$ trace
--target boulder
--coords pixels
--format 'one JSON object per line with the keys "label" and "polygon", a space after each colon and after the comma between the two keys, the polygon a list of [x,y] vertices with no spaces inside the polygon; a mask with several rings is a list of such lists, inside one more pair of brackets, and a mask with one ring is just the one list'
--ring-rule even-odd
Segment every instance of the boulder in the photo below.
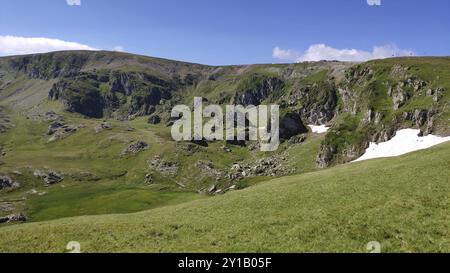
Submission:
{"label": "boulder", "polygon": [[52,170],[47,172],[37,170],[34,172],[34,176],[43,180],[45,184],[50,185],[52,185],[61,182],[64,178],[65,177],[61,174],[57,172]]}
{"label": "boulder", "polygon": [[145,176],[144,183],[147,184],[152,184],[154,179],[153,180],[153,175],[151,174],[146,174]]}
{"label": "boulder", "polygon": [[108,123],[103,123],[95,127],[95,132],[98,133],[104,130],[110,130],[112,129],[112,125]]}
{"label": "boulder", "polygon": [[8,189],[12,189],[19,188],[20,187],[20,183],[14,181],[8,176],[1,176],[0,179],[0,190],[10,188]]}
{"label": "boulder", "polygon": [[161,119],[158,115],[154,115],[152,116],[148,119],[148,123],[150,124],[157,125],[155,124],[159,124],[161,123]]}
{"label": "boulder", "polygon": [[23,222],[27,221],[27,217],[21,213],[19,214],[15,214],[3,217],[0,217],[0,224],[5,223],[19,222]]}

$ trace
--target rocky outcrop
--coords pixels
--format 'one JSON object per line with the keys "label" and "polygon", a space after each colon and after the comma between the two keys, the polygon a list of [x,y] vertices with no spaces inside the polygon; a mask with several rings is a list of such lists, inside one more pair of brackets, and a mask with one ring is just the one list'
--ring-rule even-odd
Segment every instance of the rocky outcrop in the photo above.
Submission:
{"label": "rocky outcrop", "polygon": [[318,154],[316,158],[316,166],[319,168],[325,168],[329,166],[330,166],[331,163],[336,155],[336,148],[333,146],[322,145]]}
{"label": "rocky outcrop", "polygon": [[7,189],[15,189],[20,187],[20,183],[18,182],[13,181],[9,176],[0,176],[0,190]]}
{"label": "rocky outcrop", "polygon": [[84,125],[69,125],[64,123],[66,122],[62,121],[54,121],[49,125],[47,133],[50,137],[48,141],[49,142],[53,142],[64,138],[74,133],[79,129],[84,127]]}
{"label": "rocky outcrop", "polygon": [[74,52],[70,54],[66,54],[58,52],[53,53],[40,54],[21,56],[10,58],[10,65],[12,69],[22,72],[33,78],[46,80],[59,77],[72,76],[79,73],[88,60],[89,57],[86,54]]}
{"label": "rocky outcrop", "polygon": [[396,89],[392,90],[393,89],[388,90],[388,94],[391,94],[388,96],[391,96],[393,101],[395,111],[401,107],[410,99],[410,95],[399,86]]}
{"label": "rocky outcrop", "polygon": [[178,163],[170,161],[163,160],[160,156],[156,156],[152,159],[147,161],[148,164],[150,168],[157,171],[164,176],[175,176],[178,170]]}
{"label": "rocky outcrop", "polygon": [[149,145],[146,143],[142,141],[136,141],[138,142],[132,143],[121,152],[121,156],[124,156],[135,155],[147,149],[148,149]]}
{"label": "rocky outcrop", "polygon": [[308,131],[307,127],[304,125],[300,114],[296,113],[287,113],[280,121],[280,138],[283,139],[288,140],[294,136],[301,134],[307,133]]}
{"label": "rocky outcrop", "polygon": [[49,98],[53,100],[59,100],[63,101],[68,111],[80,113],[87,116],[97,118],[102,117],[107,113],[111,114],[117,110],[129,116],[148,115],[154,112],[154,106],[161,104],[163,100],[168,100],[172,97],[171,93],[178,88],[179,83],[175,80],[171,81],[141,72],[123,72],[113,71],[80,72],[70,77],[61,78],[57,83],[55,83],[49,93]]}
{"label": "rocky outcrop", "polygon": [[229,172],[228,177],[231,181],[238,181],[244,178],[249,177],[264,176],[271,177],[282,176],[290,174],[296,171],[287,167],[285,163],[287,159],[285,155],[278,155],[267,158],[260,159],[253,163],[249,164],[239,163],[235,163],[231,168]]}
{"label": "rocky outcrop", "polygon": [[370,67],[366,67],[362,65],[358,65],[348,69],[345,74],[345,79],[348,84],[353,85],[362,85],[366,82],[371,80],[374,76],[374,72]]}
{"label": "rocky outcrop", "polygon": [[107,123],[103,123],[99,125],[98,125],[94,128],[95,132],[95,133],[99,133],[105,130],[112,130],[112,128],[113,128],[111,124]]}
{"label": "rocky outcrop", "polygon": [[195,166],[205,175],[213,178],[217,180],[224,178],[226,174],[223,171],[216,169],[212,161],[199,160],[196,164]]}
{"label": "rocky outcrop", "polygon": [[43,180],[43,182],[47,185],[51,185],[56,184],[62,181],[63,181],[64,177],[63,174],[57,172],[52,170],[48,171],[45,171],[37,170],[35,171],[34,172],[34,176],[38,178]]}
{"label": "rocky outcrop", "polygon": [[76,79],[71,78],[67,79],[64,79],[54,84],[52,88],[49,92],[49,99],[54,100],[61,100],[64,104],[67,111],[79,113],[89,117],[98,118],[103,117],[103,111],[105,107],[105,102],[100,91],[98,83],[90,81],[80,81]]}
{"label": "rocky outcrop", "polygon": [[380,124],[384,116],[383,113],[375,111],[376,110],[370,109],[366,112],[365,118],[364,116],[363,122],[368,123],[373,123],[377,125]]}
{"label": "rocky outcrop", "polygon": [[19,222],[23,222],[27,221],[27,217],[23,214],[19,213],[21,214],[15,214],[3,217],[0,217],[0,224],[9,223]]}
{"label": "rocky outcrop", "polygon": [[261,103],[279,90],[284,86],[284,82],[280,79],[276,77],[268,77],[257,75],[252,75],[247,78],[241,80],[234,98],[234,103],[246,106],[251,105],[257,106],[261,104]]}
{"label": "rocky outcrop", "polygon": [[161,119],[158,115],[154,115],[152,116],[148,119],[148,123],[150,124],[157,125],[155,124],[159,124],[161,123]]}
{"label": "rocky outcrop", "polygon": [[297,105],[301,105],[300,113],[303,120],[309,124],[324,124],[333,119],[336,114],[336,110],[338,99],[336,87],[332,81],[328,80],[327,81],[316,83],[312,85],[300,88],[294,91],[291,95],[286,98],[288,106],[294,107]]}

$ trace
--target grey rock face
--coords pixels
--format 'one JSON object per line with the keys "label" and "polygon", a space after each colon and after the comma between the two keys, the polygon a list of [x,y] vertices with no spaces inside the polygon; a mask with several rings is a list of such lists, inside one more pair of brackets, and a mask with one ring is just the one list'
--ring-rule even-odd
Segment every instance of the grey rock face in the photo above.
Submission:
{"label": "grey rock face", "polygon": [[421,110],[417,109],[414,113],[413,119],[418,127],[420,127],[424,125],[428,119],[428,111],[426,110]]}
{"label": "grey rock face", "polygon": [[288,113],[281,119],[280,124],[280,138],[288,140],[289,139],[294,136],[301,134],[307,133],[309,131],[303,123],[300,114],[296,113]]}
{"label": "grey rock face", "polygon": [[283,81],[276,77],[268,77],[270,78],[259,79],[255,79],[256,82],[255,85],[250,88],[246,88],[243,90],[237,92],[234,99],[235,104],[240,104],[245,106],[252,105],[257,106],[261,104],[261,102],[268,98],[272,94],[284,86]]}
{"label": "grey rock face", "polygon": [[322,146],[320,151],[316,158],[316,164],[318,168],[324,168],[328,167],[334,158],[336,151],[334,147],[328,146]]}
{"label": "grey rock face", "polygon": [[391,96],[393,101],[394,107],[394,109],[398,109],[404,105],[410,98],[410,96],[407,92],[402,89],[402,85],[400,84],[394,89],[393,89],[390,96]]}

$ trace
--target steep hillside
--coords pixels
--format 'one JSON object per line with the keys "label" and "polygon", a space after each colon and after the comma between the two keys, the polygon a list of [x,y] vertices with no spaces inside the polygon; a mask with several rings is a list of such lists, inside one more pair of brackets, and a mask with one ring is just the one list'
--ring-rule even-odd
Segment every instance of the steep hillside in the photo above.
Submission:
{"label": "steep hillside", "polygon": [[244,190],[224,195],[135,214],[72,218],[40,223],[35,223],[0,228],[0,252],[64,252],[68,241],[79,241],[83,252],[126,252],[130,251],[149,252],[360,252],[366,252],[367,242],[375,241],[381,243],[381,252],[450,252],[450,218],[450,144],[443,145],[397,158],[376,160],[343,165],[318,172],[272,180]]}
{"label": "steep hillside", "polygon": [[[379,142],[391,139],[396,130],[403,128],[421,128],[421,134],[450,135],[450,58],[398,58],[357,64],[328,61],[293,64],[270,64],[231,66],[208,66],[114,52],[74,51],[0,58],[0,216],[25,214],[28,221],[39,221],[82,215],[134,212],[222,194],[253,185],[270,178],[305,173],[351,161],[361,156],[371,141]],[[192,105],[194,97],[202,97],[206,103],[256,105],[267,103],[278,103],[281,109],[281,135],[283,142],[278,150],[272,153],[259,152],[259,143],[231,141],[197,141],[176,143],[170,137],[170,111],[175,104]],[[325,134],[312,133],[306,125],[326,125],[332,128]]]}

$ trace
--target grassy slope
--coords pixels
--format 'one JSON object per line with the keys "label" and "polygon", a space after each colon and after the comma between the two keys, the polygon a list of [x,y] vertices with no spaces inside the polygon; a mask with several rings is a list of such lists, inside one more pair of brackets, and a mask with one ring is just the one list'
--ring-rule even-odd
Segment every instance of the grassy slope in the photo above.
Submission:
{"label": "grassy slope", "polygon": [[64,252],[66,243],[73,240],[81,242],[82,252],[135,251],[149,252],[172,251],[231,251],[235,252],[298,251],[364,252],[366,243],[376,240],[382,244],[382,252],[416,252],[421,251],[450,252],[450,142],[436,147],[397,158],[377,160],[345,165],[317,172],[272,180],[244,190],[220,196],[128,215],[112,215],[63,219],[49,222],[33,223],[0,228],[0,251],[27,251]]}
{"label": "grassy slope", "polygon": [[[9,175],[24,186],[19,190],[11,192],[0,191],[0,203],[13,202],[16,209],[11,212],[0,211],[0,216],[22,212],[26,214],[31,221],[42,221],[75,216],[135,212],[197,199],[204,197],[196,193],[196,188],[209,187],[216,182],[219,187],[225,187],[229,180],[218,182],[204,174],[195,164],[200,160],[211,160],[218,169],[227,170],[236,162],[244,161],[249,162],[268,155],[259,151],[251,152],[245,147],[231,146],[233,153],[222,153],[223,142],[211,143],[208,148],[203,148],[191,155],[181,152],[170,138],[170,127],[147,125],[145,117],[128,122],[109,121],[113,124],[113,130],[107,130],[97,134],[93,130],[102,120],[85,119],[73,114],[64,113],[69,124],[82,124],[86,126],[67,138],[48,144],[46,134],[48,123],[29,120],[21,115],[12,115],[13,121],[16,127],[5,133],[0,135],[0,144],[7,153],[3,159],[6,163],[0,167],[0,175]],[[285,143],[280,152],[289,147],[289,166],[296,168],[297,172],[307,172],[315,169],[314,163],[321,137],[312,136],[305,144],[289,146]],[[148,168],[146,161],[156,155],[161,155],[166,159],[178,162],[180,167],[177,177],[164,177]],[[34,170],[47,168],[65,172],[65,179],[63,183],[46,188],[41,181],[32,175]],[[144,140],[151,145],[149,149],[137,155],[124,158],[119,156],[121,151],[132,141]],[[77,181],[70,176],[86,172],[99,176],[101,181]],[[258,177],[243,180],[237,184],[240,188],[268,179]],[[145,173],[154,173],[154,185],[144,185]],[[53,101],[50,105],[40,104],[40,113],[46,108],[53,109],[58,108]],[[44,196],[29,193],[33,190],[46,193]],[[126,129],[131,125],[137,130],[130,132]],[[180,188],[175,182],[183,183],[187,188]],[[13,171],[20,171],[23,175],[15,175]]]}

